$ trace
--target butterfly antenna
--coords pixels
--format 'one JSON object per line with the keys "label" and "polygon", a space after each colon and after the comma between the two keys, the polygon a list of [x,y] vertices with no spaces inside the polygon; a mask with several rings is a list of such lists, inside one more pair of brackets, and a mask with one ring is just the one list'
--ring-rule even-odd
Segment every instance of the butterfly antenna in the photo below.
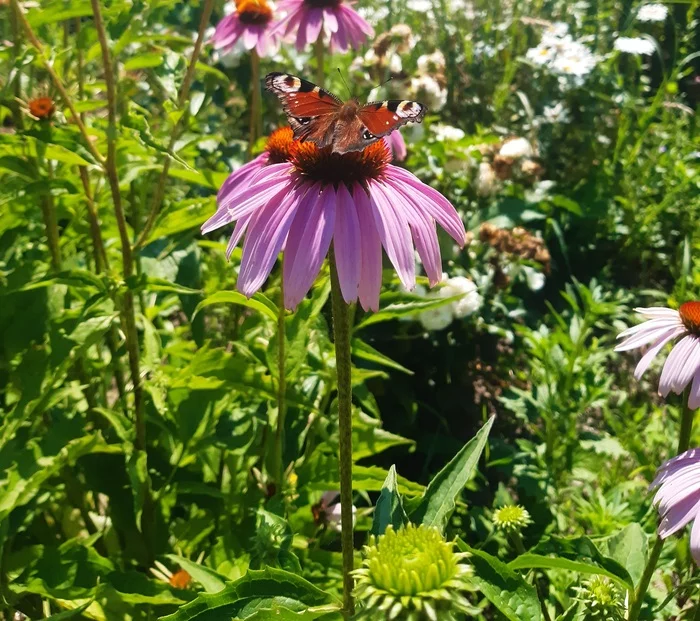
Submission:
{"label": "butterfly antenna", "polygon": [[339,67],[337,70],[339,74],[341,79],[347,90],[350,97],[352,97],[352,93]]}
{"label": "butterfly antenna", "polygon": [[389,76],[384,82],[375,87],[374,86],[369,89],[368,94],[373,91],[373,90],[382,88],[384,86],[388,83],[393,80],[393,76]]}

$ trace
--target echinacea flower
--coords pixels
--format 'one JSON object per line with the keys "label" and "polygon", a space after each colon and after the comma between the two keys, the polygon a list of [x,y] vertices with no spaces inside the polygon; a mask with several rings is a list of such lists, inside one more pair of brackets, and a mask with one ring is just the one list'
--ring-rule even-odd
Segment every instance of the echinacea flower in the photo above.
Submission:
{"label": "echinacea flower", "polygon": [[661,520],[658,530],[659,536],[664,539],[676,533],[692,521],[694,521],[690,537],[690,551],[696,563],[700,567],[700,447],[686,451],[666,462],[658,469],[656,477],[651,486],[652,490],[658,487],[654,502],[658,509]]}
{"label": "echinacea flower", "polygon": [[400,162],[405,160],[407,155],[407,149],[405,141],[400,131],[396,130],[389,134],[385,139],[395,161],[399,161]]}
{"label": "echinacea flower", "polygon": [[29,100],[27,104],[30,114],[36,118],[42,120],[47,120],[51,118],[55,111],[55,105],[52,99],[46,95]]}
{"label": "echinacea flower", "polygon": [[175,588],[182,589],[188,589],[192,583],[192,578],[188,572],[183,569],[180,569],[174,572],[162,563],[156,560],[154,563],[155,567],[150,568],[150,572],[157,578]]}
{"label": "echinacea flower", "polygon": [[[327,526],[331,529],[337,532],[342,532],[341,504],[338,491],[326,491],[322,496],[320,501],[311,507],[314,519],[317,525],[322,526]],[[353,529],[355,524],[357,508],[352,504]]]}
{"label": "echinacea flower", "polygon": [[287,16],[276,26],[276,32],[280,32],[285,38],[296,34],[296,48],[300,51],[304,49],[307,44],[315,43],[319,37],[324,35],[329,44],[331,54],[337,51],[346,52],[350,46],[356,50],[363,44],[368,37],[374,36],[374,29],[351,7],[351,3],[343,0],[282,0],[279,4],[279,8],[287,12]]}
{"label": "echinacea flower", "polygon": [[217,25],[211,41],[217,50],[230,51],[239,40],[246,50],[255,50],[260,57],[270,56],[276,53],[279,48],[279,36],[273,31],[273,10],[266,0],[235,0],[236,10],[222,19]]}
{"label": "echinacea flower", "polygon": [[330,148],[320,149],[313,143],[293,141],[289,132],[287,145],[278,144],[276,153],[288,153],[287,161],[259,166],[258,172],[243,182],[226,185],[219,194],[217,212],[201,227],[204,234],[236,221],[228,249],[229,254],[245,235],[237,287],[248,298],[259,290],[269,275],[280,251],[284,248],[283,272],[286,308],[294,309],[310,289],[333,242],[341,293],[347,304],[358,300],[364,309],[378,310],[382,271],[382,246],[404,286],[411,291],[415,285],[414,242],[431,285],[441,281],[442,267],[435,222],[439,223],[458,244],[464,245],[465,231],[461,218],[447,199],[406,170],[390,164],[392,154],[382,139],[359,152],[332,153]]}
{"label": "echinacea flower", "polygon": [[624,339],[614,351],[627,351],[650,345],[635,369],[635,378],[639,380],[655,358],[666,344],[680,337],[673,347],[665,361],[658,387],[659,395],[665,397],[671,392],[680,395],[687,386],[691,385],[688,401],[688,408],[693,409],[700,407],[700,302],[693,301],[682,304],[678,310],[660,307],[634,309],[647,320],[622,332],[618,337]]}

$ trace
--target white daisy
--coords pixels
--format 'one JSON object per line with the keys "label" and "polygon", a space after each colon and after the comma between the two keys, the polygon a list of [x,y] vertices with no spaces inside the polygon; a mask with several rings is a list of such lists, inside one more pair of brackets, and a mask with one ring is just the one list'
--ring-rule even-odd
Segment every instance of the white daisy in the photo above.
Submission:
{"label": "white daisy", "polygon": [[637,19],[642,22],[664,22],[668,14],[668,8],[662,4],[646,4],[640,8],[637,14]]}
{"label": "white daisy", "polygon": [[652,55],[655,50],[655,46],[649,39],[641,37],[620,37],[614,41],[614,48],[621,52],[636,55]]}

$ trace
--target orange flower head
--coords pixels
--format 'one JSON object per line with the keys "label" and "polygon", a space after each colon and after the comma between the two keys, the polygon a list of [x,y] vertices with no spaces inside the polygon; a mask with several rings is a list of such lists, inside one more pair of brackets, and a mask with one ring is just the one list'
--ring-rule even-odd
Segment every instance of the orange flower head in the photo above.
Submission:
{"label": "orange flower head", "polygon": [[169,579],[169,583],[172,587],[180,589],[188,589],[192,582],[192,579],[190,575],[187,571],[181,569],[171,575]]}
{"label": "orange flower head", "polygon": [[29,100],[28,105],[30,113],[35,117],[39,119],[50,119],[53,115],[55,111],[55,105],[53,101],[50,97],[40,97]]}
{"label": "orange flower head", "polygon": [[690,333],[700,335],[700,301],[689,301],[681,305],[679,309],[679,313],[682,323]]}
{"label": "orange flower head", "polygon": [[290,161],[292,151],[295,145],[292,128],[287,126],[273,131],[268,138],[266,146],[267,153],[268,151],[270,163],[281,163]]}
{"label": "orange flower head", "polygon": [[235,0],[237,12],[240,20],[243,24],[260,25],[264,25],[271,21],[273,16],[272,10],[265,0]]}

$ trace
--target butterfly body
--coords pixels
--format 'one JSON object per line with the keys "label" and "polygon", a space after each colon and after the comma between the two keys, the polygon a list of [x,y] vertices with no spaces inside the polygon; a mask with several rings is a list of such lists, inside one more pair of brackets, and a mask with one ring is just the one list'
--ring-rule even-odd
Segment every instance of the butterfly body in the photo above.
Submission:
{"label": "butterfly body", "polygon": [[331,147],[332,152],[343,153],[362,150],[408,122],[421,122],[426,112],[426,107],[417,102],[402,100],[392,100],[362,104],[354,98],[344,102],[331,93],[302,78],[282,73],[275,72],[267,75],[265,80],[266,88],[281,100],[296,139],[315,143],[320,148]]}

